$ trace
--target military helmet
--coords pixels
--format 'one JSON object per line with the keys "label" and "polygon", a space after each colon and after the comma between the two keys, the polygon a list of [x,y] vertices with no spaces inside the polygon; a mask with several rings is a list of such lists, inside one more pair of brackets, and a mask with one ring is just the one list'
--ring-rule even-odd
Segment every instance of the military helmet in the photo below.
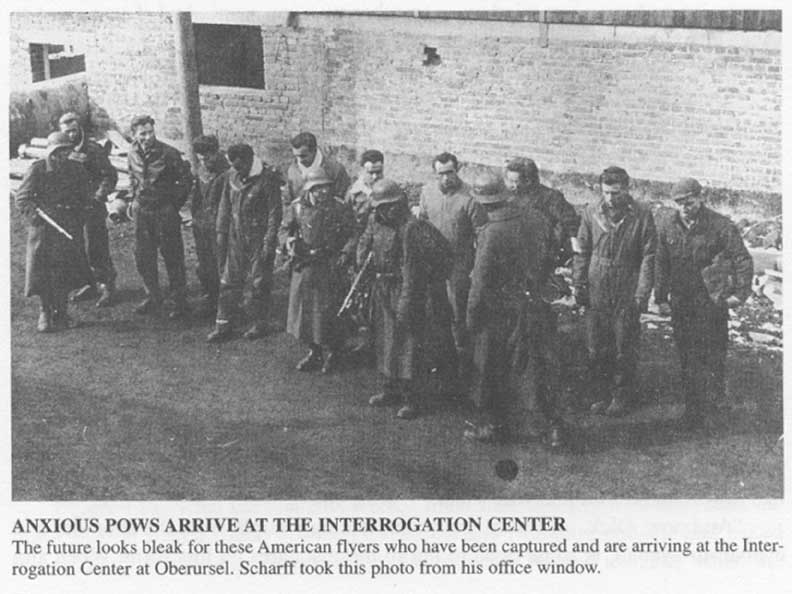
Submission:
{"label": "military helmet", "polygon": [[391,203],[401,201],[406,201],[406,195],[402,188],[394,181],[389,179],[380,179],[373,185],[371,198],[372,204],[375,208],[382,204]]}
{"label": "military helmet", "polygon": [[678,200],[700,195],[702,188],[699,182],[693,178],[684,178],[673,185],[671,192],[671,198],[674,200]]}
{"label": "military helmet", "polygon": [[485,204],[492,204],[502,202],[506,200],[503,189],[501,178],[494,174],[487,171],[477,175],[473,183],[472,190],[473,197],[480,203]]}
{"label": "military helmet", "polygon": [[56,150],[63,148],[73,148],[73,144],[67,133],[63,132],[52,132],[47,138],[46,156],[48,157]]}

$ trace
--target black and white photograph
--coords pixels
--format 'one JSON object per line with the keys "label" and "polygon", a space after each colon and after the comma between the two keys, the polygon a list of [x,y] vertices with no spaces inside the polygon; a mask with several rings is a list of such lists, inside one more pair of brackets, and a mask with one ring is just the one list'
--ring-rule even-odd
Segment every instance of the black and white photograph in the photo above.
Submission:
{"label": "black and white photograph", "polygon": [[48,10],[9,13],[9,89],[10,487],[12,502],[214,501],[783,500],[782,10],[549,10],[149,12],[57,12]]}

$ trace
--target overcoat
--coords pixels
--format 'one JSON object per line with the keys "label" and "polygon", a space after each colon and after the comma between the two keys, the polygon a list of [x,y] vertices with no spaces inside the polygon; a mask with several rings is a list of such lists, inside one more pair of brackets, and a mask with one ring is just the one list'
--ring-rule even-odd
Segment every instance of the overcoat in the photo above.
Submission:
{"label": "overcoat", "polygon": [[[54,290],[63,294],[92,282],[92,275],[85,253],[83,239],[83,227],[87,211],[90,206],[88,188],[89,179],[86,170],[81,163],[68,159],[63,160],[56,171],[48,159],[42,159],[34,162],[27,171],[16,193],[16,205],[29,223],[27,244],[25,296],[48,294]],[[57,231],[36,214],[37,205],[70,234],[75,240],[70,240]]]}
{"label": "overcoat", "polygon": [[452,253],[449,244],[438,230],[429,223],[410,216],[401,224],[395,227],[383,224],[372,216],[357,246],[358,264],[362,265],[369,253],[373,253],[371,264],[375,277],[373,285],[375,350],[378,369],[386,378],[412,380],[422,373],[423,354],[426,338],[426,320],[432,297],[443,294],[452,263]]}
{"label": "overcoat", "polygon": [[346,285],[346,271],[339,267],[339,257],[345,253],[351,258],[354,252],[354,219],[351,209],[341,201],[333,197],[326,198],[314,205],[305,196],[294,200],[285,213],[281,231],[281,244],[285,243],[288,237],[298,238],[303,252],[314,251],[314,255],[295,259],[292,263],[292,271],[287,319],[287,332],[299,340],[309,343],[332,346],[339,340],[336,314],[344,297],[343,292]]}

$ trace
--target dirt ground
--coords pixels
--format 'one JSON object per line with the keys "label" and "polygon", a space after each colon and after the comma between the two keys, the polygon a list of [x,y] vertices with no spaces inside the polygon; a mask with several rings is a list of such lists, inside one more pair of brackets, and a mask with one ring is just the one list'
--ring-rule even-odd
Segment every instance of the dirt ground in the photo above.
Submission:
{"label": "dirt ground", "polygon": [[[75,306],[82,328],[42,336],[35,332],[37,301],[23,297],[25,229],[11,205],[12,480],[14,500],[451,499],[782,498],[782,353],[736,346],[729,354],[729,398],[712,434],[685,434],[672,421],[682,412],[676,357],[666,327],[645,325],[640,369],[642,404],[635,412],[618,421],[591,417],[579,408],[569,412],[575,435],[566,452],[551,453],[535,441],[493,447],[468,442],[461,438],[469,412],[458,402],[429,396],[426,414],[410,423],[395,419],[392,410],[370,409],[366,399],[378,389],[376,374],[363,362],[348,362],[344,369],[328,377],[293,371],[303,350],[283,331],[257,342],[238,340],[219,346],[205,344],[209,321],[193,319],[181,322],[135,315],[132,305],[143,296],[134,266],[131,223],[111,228],[111,249],[119,274],[118,305],[99,311],[88,301]],[[568,400],[572,406],[587,399],[576,358],[582,345],[574,332],[566,337]],[[273,321],[281,331],[285,325],[286,277],[277,275]],[[191,301],[198,297],[191,232],[185,228]],[[498,460],[515,460],[519,472],[513,480],[500,479],[494,471]]]}

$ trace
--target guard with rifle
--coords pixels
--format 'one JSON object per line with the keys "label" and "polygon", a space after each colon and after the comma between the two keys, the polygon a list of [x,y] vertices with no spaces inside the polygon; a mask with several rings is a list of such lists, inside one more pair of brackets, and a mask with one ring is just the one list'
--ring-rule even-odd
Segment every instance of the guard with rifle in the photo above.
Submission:
{"label": "guard with rifle", "polygon": [[325,374],[333,371],[338,350],[343,338],[342,328],[336,315],[343,296],[346,269],[354,262],[355,250],[354,216],[351,208],[332,195],[333,181],[323,171],[309,172],[304,184],[302,195],[293,201],[286,210],[281,229],[281,241],[290,260],[291,278],[287,323],[287,332],[309,346],[309,352],[295,367],[300,371],[320,370]]}
{"label": "guard with rifle", "polygon": [[40,296],[41,305],[37,328],[40,333],[75,327],[77,323],[67,314],[68,292],[93,282],[83,243],[83,227],[90,207],[88,193],[89,180],[87,171],[80,162],[68,159],[74,145],[68,135],[61,132],[54,132],[48,137],[46,157],[31,164],[16,194],[16,205],[29,224],[27,247],[25,296]]}

